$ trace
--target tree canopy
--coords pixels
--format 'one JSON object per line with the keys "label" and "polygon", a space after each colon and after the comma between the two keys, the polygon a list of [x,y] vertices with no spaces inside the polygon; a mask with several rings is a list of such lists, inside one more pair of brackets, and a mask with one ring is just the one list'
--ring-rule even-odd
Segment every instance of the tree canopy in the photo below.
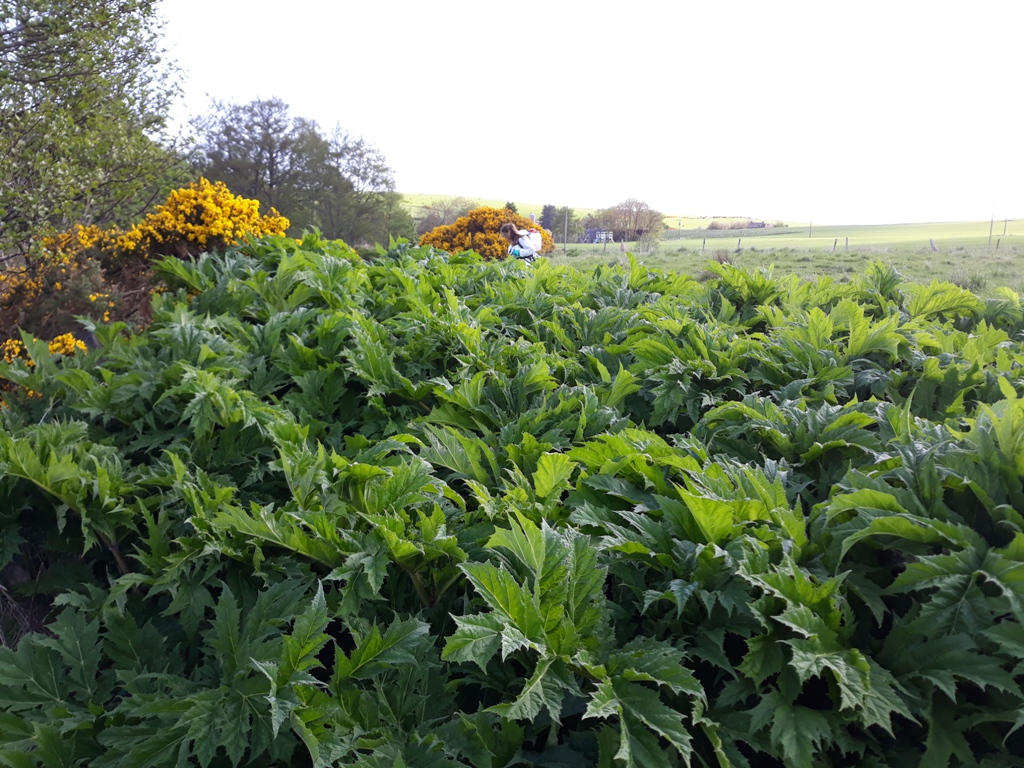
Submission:
{"label": "tree canopy", "polygon": [[421,235],[437,227],[453,223],[461,217],[465,216],[472,210],[481,206],[478,201],[460,196],[432,200],[423,206],[424,215],[417,224],[417,233]]}
{"label": "tree canopy", "polygon": [[573,209],[547,204],[543,206],[539,222],[542,227],[550,231],[556,243],[573,242],[578,242],[578,238],[582,235],[584,230],[580,220]]}
{"label": "tree canopy", "polygon": [[324,133],[315,121],[290,115],[288,105],[278,97],[241,104],[215,102],[209,114],[193,121],[197,142],[196,168],[209,179],[223,182],[234,192],[277,209],[292,221],[292,235],[314,227],[330,238],[338,238],[354,243],[387,242],[389,237],[412,236],[412,221],[395,190],[393,173],[381,152],[363,139],[354,137],[337,125],[330,134]]}
{"label": "tree canopy", "polygon": [[645,236],[660,236],[663,226],[663,214],[653,209],[644,202],[631,197],[614,206],[600,211],[593,215],[587,225],[614,231],[617,241],[636,241]]}
{"label": "tree canopy", "polygon": [[138,216],[182,177],[184,167],[169,148],[165,119],[176,92],[160,44],[161,31],[154,0],[0,0],[0,258],[26,254],[41,236],[72,224],[124,222]]}

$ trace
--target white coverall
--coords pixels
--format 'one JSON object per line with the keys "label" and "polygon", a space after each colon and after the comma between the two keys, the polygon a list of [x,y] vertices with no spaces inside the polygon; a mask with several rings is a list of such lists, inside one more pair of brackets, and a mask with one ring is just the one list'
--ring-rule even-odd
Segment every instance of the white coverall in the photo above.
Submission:
{"label": "white coverall", "polygon": [[[524,230],[517,230],[518,240],[508,248],[509,255],[519,259],[531,262],[536,259],[538,252],[534,245],[528,232]],[[519,253],[516,257],[512,252],[518,248]]]}

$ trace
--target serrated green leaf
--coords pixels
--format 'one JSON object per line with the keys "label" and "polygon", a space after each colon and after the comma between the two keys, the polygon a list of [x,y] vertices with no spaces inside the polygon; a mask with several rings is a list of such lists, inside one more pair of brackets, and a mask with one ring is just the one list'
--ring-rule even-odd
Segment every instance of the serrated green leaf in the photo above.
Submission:
{"label": "serrated green leaf", "polygon": [[715,544],[725,541],[732,535],[734,523],[732,505],[728,502],[701,496],[680,490],[680,498],[684,501],[701,532],[705,543]]}
{"label": "serrated green leaf", "polygon": [[560,722],[562,703],[566,690],[571,690],[571,686],[566,680],[559,663],[553,656],[541,660],[515,700],[511,703],[492,706],[487,710],[510,719],[534,721],[542,709],[546,709],[555,723]]}
{"label": "serrated green leaf", "polygon": [[68,681],[57,653],[32,642],[20,642],[16,651],[0,647],[0,679],[4,684],[0,689],[0,703],[12,711],[44,706],[63,706],[68,698]]}
{"label": "serrated green leaf", "polygon": [[424,652],[425,645],[429,645],[429,624],[413,619],[393,621],[382,636],[377,626],[373,625],[368,635],[360,640],[356,649],[347,657],[340,650],[336,656],[334,679],[336,684],[348,678],[359,679],[368,679],[387,670],[391,665],[414,664],[418,662],[417,654]]}
{"label": "serrated green leaf", "polygon": [[532,479],[536,495],[543,499],[547,499],[556,493],[560,493],[570,486],[568,482],[577,467],[564,453],[545,453],[539,457]]}
{"label": "serrated green leaf", "polygon": [[943,704],[939,704],[933,699],[930,710],[929,727],[925,745],[926,749],[920,764],[921,768],[929,767],[944,768],[949,765],[950,759],[955,755],[966,765],[973,765],[977,761],[964,734],[966,724],[956,717],[956,710]]}
{"label": "serrated green leaf", "polygon": [[910,541],[930,543],[939,542],[947,546],[965,547],[975,545],[978,541],[977,535],[967,527],[949,524],[939,520],[925,520],[909,514],[895,516],[875,517],[863,528],[849,535],[844,538],[840,554],[840,561],[844,558],[851,548],[864,539],[875,536],[892,536]]}
{"label": "serrated green leaf", "polygon": [[748,651],[738,667],[739,671],[759,685],[771,676],[780,672],[784,666],[783,646],[776,637],[769,635],[760,635],[746,639]]}
{"label": "serrated green leaf", "polygon": [[502,645],[502,625],[495,613],[489,613],[472,616],[453,616],[457,629],[447,640],[442,655],[443,659],[455,661],[476,663],[485,673],[487,664]]}
{"label": "serrated green leaf", "polygon": [[620,721],[620,737],[619,750],[615,753],[615,758],[624,762],[626,768],[671,768],[667,750],[662,747],[657,735],[647,728],[640,719],[635,717],[631,714],[623,714]]}
{"label": "serrated green leaf", "polygon": [[684,654],[669,643],[648,638],[636,638],[610,655],[607,666],[610,675],[620,675],[624,680],[652,682],[668,688],[678,694],[685,693],[703,699],[704,695],[703,688],[690,671],[683,666]]}
{"label": "serrated green leaf", "polygon": [[548,649],[542,644],[536,643],[528,638],[514,626],[504,626],[500,634],[502,661],[507,660],[508,656],[517,651],[523,649],[530,649],[535,650],[543,654]]}
{"label": "serrated green leaf", "polygon": [[225,676],[230,678],[241,665],[247,665],[248,659],[239,658],[242,642],[240,631],[241,610],[233,593],[227,585],[222,583],[222,591],[215,610],[215,616],[211,624],[212,636],[209,640],[210,646],[219,653]]}
{"label": "serrated green leaf", "polygon": [[6,527],[0,527],[0,570],[7,567],[19,551],[24,540],[17,526],[8,526]]}
{"label": "serrated green leaf", "polygon": [[785,757],[787,766],[795,766],[799,768],[812,768],[814,758],[819,747],[829,739],[833,728],[824,713],[801,706],[794,706],[786,702],[776,691],[772,692],[765,696],[751,713],[751,729],[756,732],[771,722],[770,735],[772,743],[781,748]]}
{"label": "serrated green leaf", "polygon": [[41,646],[50,648],[58,653],[69,670],[69,678],[78,690],[91,697],[96,693],[97,687],[96,677],[101,655],[101,647],[99,641],[99,621],[88,621],[80,612],[73,610],[65,610],[51,626],[55,637],[38,637],[34,641]]}
{"label": "serrated green leaf", "polygon": [[529,569],[535,579],[539,579],[544,569],[548,545],[543,530],[517,511],[509,520],[510,528],[497,528],[486,545],[490,548],[504,548]]}
{"label": "serrated green leaf", "polygon": [[37,768],[37,764],[34,755],[26,751],[0,750],[0,764],[14,768]]}
{"label": "serrated green leaf", "polygon": [[589,701],[583,718],[608,718],[618,714],[621,710],[615,691],[610,680],[604,680],[598,684]]}
{"label": "serrated green leaf", "polygon": [[566,612],[576,634],[582,637],[588,637],[598,627],[604,614],[605,598],[603,590],[607,571],[599,565],[598,552],[588,536],[574,532],[568,532],[570,549],[565,584],[565,600]]}
{"label": "serrated green leaf", "polygon": [[516,627],[529,639],[540,642],[544,642],[543,621],[530,593],[517,584],[511,574],[488,563],[467,563],[459,566],[489,607],[496,612],[502,621],[510,623]]}
{"label": "serrated green leaf", "polygon": [[613,688],[622,708],[623,717],[631,716],[668,741],[684,760],[688,761],[691,753],[691,738],[682,721],[682,715],[664,704],[656,692],[637,684],[613,680]]}
{"label": "serrated green leaf", "polygon": [[75,736],[68,737],[52,726],[35,723],[33,737],[37,747],[36,754],[41,761],[44,768],[74,768],[77,762],[75,758]]}
{"label": "serrated green leaf", "polygon": [[287,673],[293,671],[304,672],[310,668],[323,666],[315,656],[331,638],[323,632],[330,620],[326,605],[322,584],[318,584],[317,591],[310,604],[309,608],[296,618],[291,634],[283,638],[284,646],[283,665]]}

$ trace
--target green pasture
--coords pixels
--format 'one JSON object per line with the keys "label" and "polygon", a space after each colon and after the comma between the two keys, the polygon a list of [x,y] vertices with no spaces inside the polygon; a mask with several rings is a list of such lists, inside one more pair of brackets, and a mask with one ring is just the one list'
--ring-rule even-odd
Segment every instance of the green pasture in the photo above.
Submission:
{"label": "green pasture", "polygon": [[[671,229],[665,231],[665,240],[692,247],[718,247],[722,243],[731,241],[732,247],[771,248],[801,248],[839,250],[862,248],[931,247],[933,241],[936,249],[988,246],[991,226],[991,244],[993,248],[1024,242],[1024,218],[994,222],[953,222],[875,225],[827,225],[791,224],[787,226],[730,230],[709,230],[705,228]],[[745,241],[738,245],[738,239]]]}
{"label": "green pasture", "polygon": [[697,276],[703,273],[709,260],[718,259],[751,268],[773,268],[777,274],[795,274],[806,278],[828,276],[844,281],[876,260],[890,265],[915,282],[930,282],[933,278],[953,282],[985,296],[1001,286],[1024,292],[1024,219],[1006,221],[1005,233],[1002,220],[993,228],[992,245],[988,245],[989,222],[844,226],[793,226],[773,229],[668,232],[652,253],[640,254],[636,243],[560,246],[550,260],[580,267],[625,262],[625,252],[631,252],[650,266]]}

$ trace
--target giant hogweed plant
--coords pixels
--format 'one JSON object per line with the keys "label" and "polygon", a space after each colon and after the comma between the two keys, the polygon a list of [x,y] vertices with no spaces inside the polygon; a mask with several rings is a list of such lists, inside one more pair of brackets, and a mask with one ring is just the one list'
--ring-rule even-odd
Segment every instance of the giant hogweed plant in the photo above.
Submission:
{"label": "giant hogweed plant", "polygon": [[911,286],[880,264],[848,283],[806,282],[722,266],[704,283],[630,264],[583,273],[541,262],[531,267],[398,243],[366,263],[343,244],[308,235],[300,242],[278,237],[157,267],[168,289],[154,300],[152,327],[136,336],[117,324],[90,326],[101,347],[68,356],[26,336],[27,355],[0,368],[13,390],[0,414],[0,598],[31,620],[32,634],[5,626],[0,657],[0,764],[12,766],[720,766],[1015,766],[1024,761],[1024,516],[1024,398],[1021,301],[1009,291],[985,304],[953,285]]}

